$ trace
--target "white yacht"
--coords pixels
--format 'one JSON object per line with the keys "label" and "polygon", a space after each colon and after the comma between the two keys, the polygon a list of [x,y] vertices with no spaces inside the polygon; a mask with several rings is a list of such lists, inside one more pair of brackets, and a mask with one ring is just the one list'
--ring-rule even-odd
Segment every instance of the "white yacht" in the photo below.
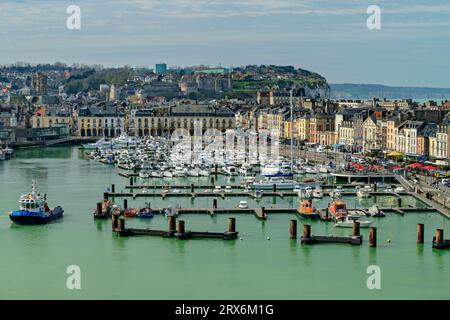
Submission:
{"label": "white yacht", "polygon": [[272,164],[266,164],[262,170],[261,168],[261,174],[264,176],[272,176],[276,175],[280,173],[280,169],[279,167]]}
{"label": "white yacht", "polygon": [[371,226],[372,222],[373,221],[365,220],[361,220],[361,216],[356,214],[349,214],[341,221],[339,221],[333,226],[338,227],[352,228],[354,222],[359,222],[360,227],[363,228],[367,228]]}
{"label": "white yacht", "polygon": [[105,138],[103,138],[94,143],[83,144],[82,147],[85,149],[90,150],[101,149],[99,150],[106,149],[111,149],[118,148],[118,145],[115,145],[112,140],[108,140]]}
{"label": "white yacht", "polygon": [[356,193],[359,198],[367,198],[371,197],[372,188],[369,186],[365,186],[363,187],[357,187],[357,189]]}
{"label": "white yacht", "polygon": [[313,198],[322,198],[323,196],[323,191],[321,187],[320,186],[316,186],[316,187],[313,191],[313,195],[312,193]]}
{"label": "white yacht", "polygon": [[264,189],[266,190],[271,189],[275,186],[277,190],[293,190],[298,183],[296,181],[276,178],[269,178],[271,179],[264,180],[257,183],[256,182],[251,185],[253,189]]}

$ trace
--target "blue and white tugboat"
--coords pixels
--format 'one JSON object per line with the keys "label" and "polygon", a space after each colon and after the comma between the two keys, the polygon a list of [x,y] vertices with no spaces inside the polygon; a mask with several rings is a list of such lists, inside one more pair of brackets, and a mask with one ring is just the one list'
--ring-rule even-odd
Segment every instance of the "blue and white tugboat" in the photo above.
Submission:
{"label": "blue and white tugboat", "polygon": [[36,185],[33,179],[32,185],[32,189],[31,193],[21,196],[19,200],[20,209],[16,211],[12,211],[10,215],[10,219],[14,222],[19,224],[30,225],[43,224],[48,222],[62,217],[64,210],[59,206],[52,209],[49,208],[46,201],[46,196],[40,194],[36,192]]}

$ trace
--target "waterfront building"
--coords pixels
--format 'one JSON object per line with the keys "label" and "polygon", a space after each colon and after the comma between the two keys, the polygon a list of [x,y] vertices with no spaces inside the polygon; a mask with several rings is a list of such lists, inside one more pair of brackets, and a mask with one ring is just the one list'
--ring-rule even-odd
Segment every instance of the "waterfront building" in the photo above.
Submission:
{"label": "waterfront building", "polygon": [[55,107],[51,107],[39,106],[37,110],[33,115],[32,120],[32,128],[43,128],[50,127],[54,125],[64,124],[68,125],[70,130],[73,128],[73,119],[72,115],[70,111]]}
{"label": "waterfront building", "polygon": [[[272,106],[279,105],[285,105],[290,104],[290,90],[272,90],[268,91],[257,91],[257,103],[261,105],[268,105]],[[293,91],[293,104],[296,106],[300,106],[304,100],[305,96],[305,91],[302,87]]]}
{"label": "waterfront building", "polygon": [[448,125],[444,123],[437,126],[436,135],[436,152],[435,157],[438,158],[448,158],[449,153],[448,146],[449,146],[448,141]]}
{"label": "waterfront building", "polygon": [[317,114],[311,116],[310,121],[310,142],[317,143],[325,145],[329,145],[334,144],[336,140],[334,114],[327,114],[321,113]]}
{"label": "waterfront building", "polygon": [[297,119],[298,135],[298,139],[301,141],[309,141],[310,139],[310,116],[309,114],[305,114]]}
{"label": "waterfront building", "polygon": [[203,133],[210,128],[217,129],[224,133],[227,129],[236,129],[236,119],[235,114],[229,107],[217,107],[206,105],[180,105],[162,108],[144,109],[136,110],[134,118],[135,134],[138,136],[146,136],[150,135],[155,136],[171,133],[176,129],[187,129],[192,135],[194,132],[195,121],[201,123]]}
{"label": "waterfront building", "polygon": [[354,146],[354,130],[353,123],[350,121],[344,121],[340,124],[339,131],[339,135],[338,133],[339,138],[338,143],[343,145],[347,147],[348,148],[353,148]]}
{"label": "waterfront building", "polygon": [[80,109],[76,117],[77,121],[77,128],[76,133],[78,137],[113,137],[118,136],[125,132],[126,132],[125,123],[125,114],[116,106],[109,106],[105,105],[103,106],[99,106],[85,107]]}

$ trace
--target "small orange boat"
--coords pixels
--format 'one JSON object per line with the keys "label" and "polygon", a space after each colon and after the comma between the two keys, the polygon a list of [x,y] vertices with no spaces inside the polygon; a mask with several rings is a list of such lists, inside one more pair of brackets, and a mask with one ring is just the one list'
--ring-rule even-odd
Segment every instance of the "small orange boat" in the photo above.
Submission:
{"label": "small orange boat", "polygon": [[300,202],[298,210],[299,214],[303,217],[312,219],[316,218],[320,217],[319,216],[318,212],[317,214],[315,209],[312,205],[312,201],[308,199],[305,199]]}
{"label": "small orange boat", "polygon": [[138,209],[134,208],[129,208],[131,209],[126,209],[124,212],[124,216],[130,218],[136,217],[138,213]]}
{"label": "small orange boat", "polygon": [[328,210],[329,214],[331,214],[336,220],[340,220],[345,218],[348,214],[348,212],[346,204],[341,200],[336,200],[329,205]]}

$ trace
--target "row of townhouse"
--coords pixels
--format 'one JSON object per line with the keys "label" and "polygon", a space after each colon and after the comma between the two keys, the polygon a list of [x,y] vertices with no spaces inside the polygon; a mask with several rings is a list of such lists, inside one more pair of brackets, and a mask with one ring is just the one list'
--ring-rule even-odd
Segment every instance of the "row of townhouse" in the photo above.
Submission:
{"label": "row of townhouse", "polygon": [[[277,134],[282,138],[288,139],[292,137],[297,140],[328,146],[339,145],[344,147],[348,150],[359,151],[366,153],[374,151],[396,151],[406,155],[420,156],[425,155],[434,158],[450,158],[450,120],[436,121],[426,121],[414,120],[416,114],[409,112],[392,112],[382,108],[345,110],[339,113],[316,113],[305,110],[295,110],[291,121],[289,108],[283,107],[259,109],[255,112],[246,112],[244,116],[239,114],[240,122],[248,124],[254,123],[256,130],[268,129]],[[438,120],[429,114],[423,115],[419,112],[419,118]],[[256,119],[253,123],[249,118]],[[247,117],[247,121],[242,119]]]}

